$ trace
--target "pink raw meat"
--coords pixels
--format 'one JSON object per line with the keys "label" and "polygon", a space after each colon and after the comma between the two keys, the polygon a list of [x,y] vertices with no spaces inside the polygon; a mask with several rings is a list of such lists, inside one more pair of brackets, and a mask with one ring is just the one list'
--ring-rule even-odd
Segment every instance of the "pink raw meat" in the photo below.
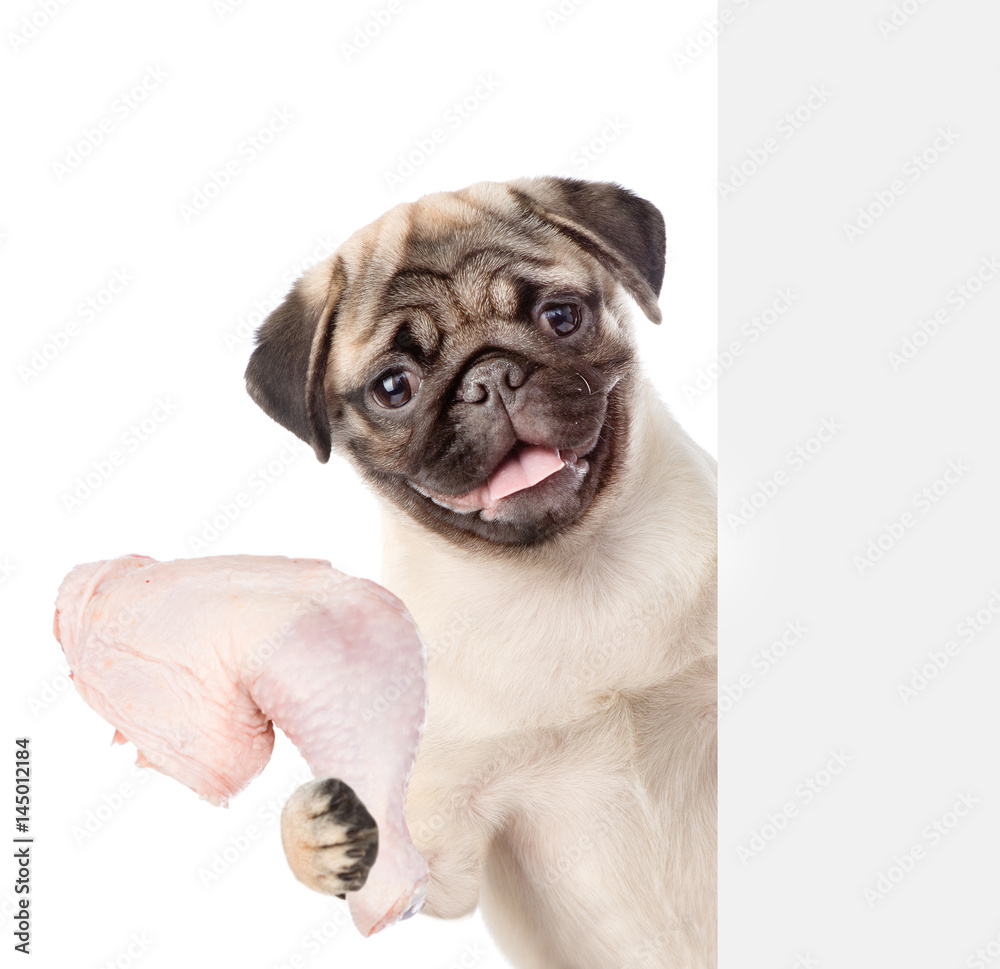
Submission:
{"label": "pink raw meat", "polygon": [[343,575],[321,560],[274,557],[226,556],[164,562],[136,555],[75,567],[63,581],[57,597],[55,627],[81,697],[116,728],[115,741],[136,743],[139,765],[151,766],[185,784],[214,804],[223,804],[263,770],[274,744],[272,721],[295,743],[317,778],[336,778],[351,786],[378,824],[378,855],[365,886],[348,894],[354,924],[367,936],[423,904],[428,868],[411,842],[404,818],[404,797],[426,713],[425,650],[411,618],[400,601],[373,582]]}

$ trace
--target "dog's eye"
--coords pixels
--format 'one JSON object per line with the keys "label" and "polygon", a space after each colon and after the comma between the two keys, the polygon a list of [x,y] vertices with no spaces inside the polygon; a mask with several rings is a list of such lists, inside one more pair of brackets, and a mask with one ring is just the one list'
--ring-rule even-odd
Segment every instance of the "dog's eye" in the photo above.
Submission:
{"label": "dog's eye", "polygon": [[572,304],[547,307],[540,314],[541,318],[554,334],[561,337],[567,336],[575,332],[581,324],[581,312],[579,306]]}
{"label": "dog's eye", "polygon": [[414,372],[403,370],[394,370],[386,372],[377,378],[372,388],[372,394],[378,404],[387,408],[398,408],[409,402],[419,387],[420,379]]}

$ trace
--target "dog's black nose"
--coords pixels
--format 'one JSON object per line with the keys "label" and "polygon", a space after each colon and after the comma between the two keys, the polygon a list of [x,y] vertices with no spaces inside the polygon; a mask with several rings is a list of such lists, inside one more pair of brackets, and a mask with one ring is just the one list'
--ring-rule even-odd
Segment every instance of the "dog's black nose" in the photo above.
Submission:
{"label": "dog's black nose", "polygon": [[499,396],[501,400],[523,384],[527,376],[524,368],[517,362],[507,357],[493,356],[476,362],[464,374],[457,391],[457,399],[469,403],[487,403],[494,400]]}

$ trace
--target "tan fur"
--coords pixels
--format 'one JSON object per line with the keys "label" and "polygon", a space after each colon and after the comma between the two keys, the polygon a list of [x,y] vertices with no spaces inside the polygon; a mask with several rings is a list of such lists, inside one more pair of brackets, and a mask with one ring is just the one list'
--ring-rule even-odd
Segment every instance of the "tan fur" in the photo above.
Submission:
{"label": "tan fur", "polygon": [[[510,961],[521,969],[707,969],[715,966],[716,802],[716,463],[679,428],[649,382],[635,371],[630,296],[658,323],[656,266],[606,240],[598,229],[617,217],[615,207],[593,202],[598,215],[589,228],[573,220],[573,199],[595,190],[586,183],[522,180],[506,184],[485,183],[397,207],[349,239],[328,263],[312,269],[297,287],[316,320],[309,380],[319,377],[324,333],[330,354],[322,379],[335,441],[373,485],[383,505],[384,583],[409,606],[428,646],[430,699],[427,724],[410,784],[406,811],[411,834],[432,871],[426,911],[442,917],[460,917],[478,906]],[[413,338],[425,348],[445,344],[454,361],[484,346],[516,346],[551,353],[515,318],[518,296],[507,272],[548,285],[601,295],[601,337],[588,362],[619,375],[610,434],[617,444],[598,492],[579,520],[538,544],[497,544],[413,510],[418,498],[378,476],[395,475],[411,430],[404,421],[374,430],[348,399],[386,364],[394,332],[406,318]],[[288,404],[271,405],[265,356],[250,378],[254,399],[307,440],[316,432]],[[301,879],[310,873],[307,843],[289,831],[289,862]],[[342,298],[327,322],[335,261],[344,269]],[[525,230],[525,209],[547,213]]]}
{"label": "tan fur", "polygon": [[607,969],[612,966],[708,969],[715,964],[716,863],[715,463],[681,431],[649,385],[643,386],[633,414],[635,431],[627,472],[614,495],[594,506],[584,528],[559,537],[514,564],[472,555],[421,528],[387,504],[384,516],[384,583],[408,604],[428,644],[430,687],[428,723],[410,786],[406,815],[416,844],[431,866],[427,911],[447,918],[467,914],[479,902],[488,925],[514,964],[525,969]]}

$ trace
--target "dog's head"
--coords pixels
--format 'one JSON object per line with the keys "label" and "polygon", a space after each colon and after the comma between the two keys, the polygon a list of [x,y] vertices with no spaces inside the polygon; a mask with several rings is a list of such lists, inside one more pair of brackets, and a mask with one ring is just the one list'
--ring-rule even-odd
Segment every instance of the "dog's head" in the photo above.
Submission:
{"label": "dog's head", "polygon": [[460,192],[435,194],[395,208],[350,238],[336,253],[301,277],[283,304],[261,325],[245,377],[251,397],[274,419],[309,443],[325,463],[333,446],[351,460],[376,491],[437,532],[459,542],[534,543],[576,523],[615,474],[623,456],[628,425],[629,379],[635,363],[625,292],[656,322],[665,255],[664,221],[656,207],[614,184],[543,178],[474,185]]}

